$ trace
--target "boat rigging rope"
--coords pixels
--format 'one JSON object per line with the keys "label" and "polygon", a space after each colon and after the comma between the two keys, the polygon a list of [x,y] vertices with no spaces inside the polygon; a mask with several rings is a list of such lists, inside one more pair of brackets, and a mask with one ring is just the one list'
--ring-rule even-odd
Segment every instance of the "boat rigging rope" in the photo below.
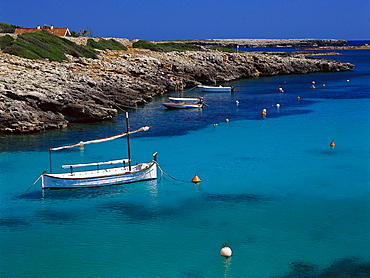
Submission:
{"label": "boat rigging rope", "polygon": [[192,90],[198,87],[199,86],[195,86],[187,90],[183,91],[183,92],[187,92]]}
{"label": "boat rigging rope", "polygon": [[23,195],[27,193],[39,180],[42,176],[42,173],[29,188],[24,192],[21,194]]}

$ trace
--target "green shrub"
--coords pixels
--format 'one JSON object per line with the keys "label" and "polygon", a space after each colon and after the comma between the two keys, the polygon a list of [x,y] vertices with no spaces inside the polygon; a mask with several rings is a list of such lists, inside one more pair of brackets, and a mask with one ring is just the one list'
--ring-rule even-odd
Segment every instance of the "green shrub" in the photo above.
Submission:
{"label": "green shrub", "polygon": [[0,39],[0,49],[5,49],[7,46],[11,45],[14,40],[11,36],[7,35],[3,36],[1,36]]}
{"label": "green shrub", "polygon": [[123,45],[117,41],[113,39],[105,40],[106,39],[101,39],[98,41],[96,41],[92,39],[88,39],[87,44],[87,46],[89,46],[95,49],[106,50],[106,49],[113,50],[127,50],[127,48]]}
{"label": "green shrub", "polygon": [[133,46],[134,48],[149,49],[155,51],[157,51],[157,47],[156,44],[154,44],[146,40],[140,40],[138,41],[134,43],[133,42]]}
{"label": "green shrub", "polygon": [[208,49],[216,50],[222,52],[234,53],[238,53],[238,51],[234,49],[228,48],[210,48]]}
{"label": "green shrub", "polygon": [[15,29],[20,27],[18,26],[9,24],[0,22],[0,33],[14,33]]}
{"label": "green shrub", "polygon": [[168,52],[171,51],[189,51],[187,50],[194,51],[198,51],[199,47],[198,46],[182,43],[171,42],[165,43],[159,43],[155,44],[145,40],[139,40],[133,44],[133,47],[136,48],[148,49],[154,51]]}
{"label": "green shrub", "polygon": [[68,58],[64,54],[69,54],[75,57],[97,58],[97,52],[93,50],[79,45],[67,39],[57,36],[51,34],[46,31],[40,31],[42,32],[26,33],[18,36],[17,40],[12,42],[11,44],[4,48],[4,52],[14,55],[26,58],[33,59],[41,59],[46,58],[52,61],[56,61],[60,62]]}

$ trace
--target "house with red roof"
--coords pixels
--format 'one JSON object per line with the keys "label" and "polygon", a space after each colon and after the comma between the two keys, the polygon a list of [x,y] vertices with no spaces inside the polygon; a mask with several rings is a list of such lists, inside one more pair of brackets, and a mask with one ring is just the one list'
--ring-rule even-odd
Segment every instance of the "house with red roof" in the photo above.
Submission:
{"label": "house with red roof", "polygon": [[30,33],[44,30],[50,33],[51,34],[59,36],[64,36],[71,35],[71,34],[68,28],[55,28],[51,25],[50,27],[46,28],[42,28],[39,26],[38,26],[35,28],[16,28],[14,34],[19,34]]}

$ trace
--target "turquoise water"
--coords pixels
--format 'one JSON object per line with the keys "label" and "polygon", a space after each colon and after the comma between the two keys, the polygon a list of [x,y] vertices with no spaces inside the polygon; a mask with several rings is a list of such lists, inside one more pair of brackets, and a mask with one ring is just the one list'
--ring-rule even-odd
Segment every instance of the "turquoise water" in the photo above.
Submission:
{"label": "turquoise water", "polygon": [[[149,161],[153,152],[158,152],[158,160],[165,174],[156,181],[93,189],[41,191],[40,182],[24,193],[44,170],[50,168],[47,148],[115,134],[124,130],[124,115],[109,123],[71,126],[68,130],[46,132],[42,134],[0,136],[0,181],[0,277],[317,277],[325,272],[356,273],[352,277],[358,277],[361,271],[369,277],[370,251],[370,149],[369,145],[370,127],[370,51],[345,51],[334,59],[356,63],[356,69],[350,72],[284,76],[243,80],[231,83],[236,88],[234,93],[203,93],[196,91],[185,92],[189,96],[203,94],[209,107],[202,110],[167,111],[160,104],[167,96],[158,97],[146,106],[130,114],[132,130],[143,125],[154,125],[151,131],[131,136],[132,155],[135,162]],[[56,153],[53,156],[54,169],[64,163],[92,162],[126,157],[126,140],[116,140],[79,149]],[[233,251],[233,257],[226,259],[220,256],[219,251],[225,241]],[[203,180],[198,184],[190,183],[195,174]],[[275,89],[280,85],[286,90],[282,95]],[[310,89],[312,80],[316,80],[317,90]],[[328,145],[333,139],[337,145],[333,148]],[[267,116],[262,118],[261,111],[267,109]]]}

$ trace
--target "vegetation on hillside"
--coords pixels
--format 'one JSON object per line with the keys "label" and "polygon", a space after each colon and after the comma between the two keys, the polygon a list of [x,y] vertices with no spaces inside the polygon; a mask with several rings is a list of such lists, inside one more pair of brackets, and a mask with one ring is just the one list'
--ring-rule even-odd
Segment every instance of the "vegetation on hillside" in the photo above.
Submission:
{"label": "vegetation on hillside", "polygon": [[16,28],[20,28],[22,27],[10,24],[0,22],[0,33],[14,33],[14,32]]}
{"label": "vegetation on hillside", "polygon": [[87,42],[87,46],[88,46],[95,49],[104,50],[108,49],[111,50],[127,50],[127,47],[126,47],[117,41],[113,39],[106,40],[102,39],[101,39],[98,41],[96,41],[92,39],[88,39]]}
{"label": "vegetation on hillside", "polygon": [[145,40],[140,40],[134,43],[133,42],[133,47],[136,48],[148,49],[154,51],[164,52],[175,51],[189,51],[187,50],[194,51],[198,51],[199,47],[197,46],[183,43],[169,42],[163,43],[159,43],[155,44],[149,41]]}
{"label": "vegetation on hillside", "polygon": [[3,52],[22,57],[32,59],[48,59],[51,61],[56,61],[60,62],[67,59],[66,54],[72,55],[74,57],[78,57],[97,58],[98,52],[94,49],[109,49],[114,50],[121,49],[125,50],[127,48],[113,39],[108,40],[100,39],[97,43],[90,38],[87,46],[79,45],[67,39],[53,35],[45,31],[38,31],[40,32],[26,33],[18,36],[16,40],[8,35],[0,37],[0,48]]}
{"label": "vegetation on hillside", "polygon": [[0,36],[0,49],[4,49],[8,46],[9,46],[13,43],[14,39],[9,35],[4,35],[6,36]]}
{"label": "vegetation on hillside", "polygon": [[80,57],[97,58],[97,52],[91,49],[75,44],[75,43],[61,37],[53,35],[45,31],[40,31],[42,32],[26,33],[18,36],[18,38],[4,48],[3,52],[22,57],[32,59],[42,59],[46,58],[52,61],[56,61],[60,62],[68,58],[64,54],[69,54],[75,57]]}
{"label": "vegetation on hillside", "polygon": [[227,47],[221,48],[215,48],[211,47],[208,49],[216,50],[222,52],[234,53],[238,53],[238,51],[234,49],[230,48],[225,48]]}

